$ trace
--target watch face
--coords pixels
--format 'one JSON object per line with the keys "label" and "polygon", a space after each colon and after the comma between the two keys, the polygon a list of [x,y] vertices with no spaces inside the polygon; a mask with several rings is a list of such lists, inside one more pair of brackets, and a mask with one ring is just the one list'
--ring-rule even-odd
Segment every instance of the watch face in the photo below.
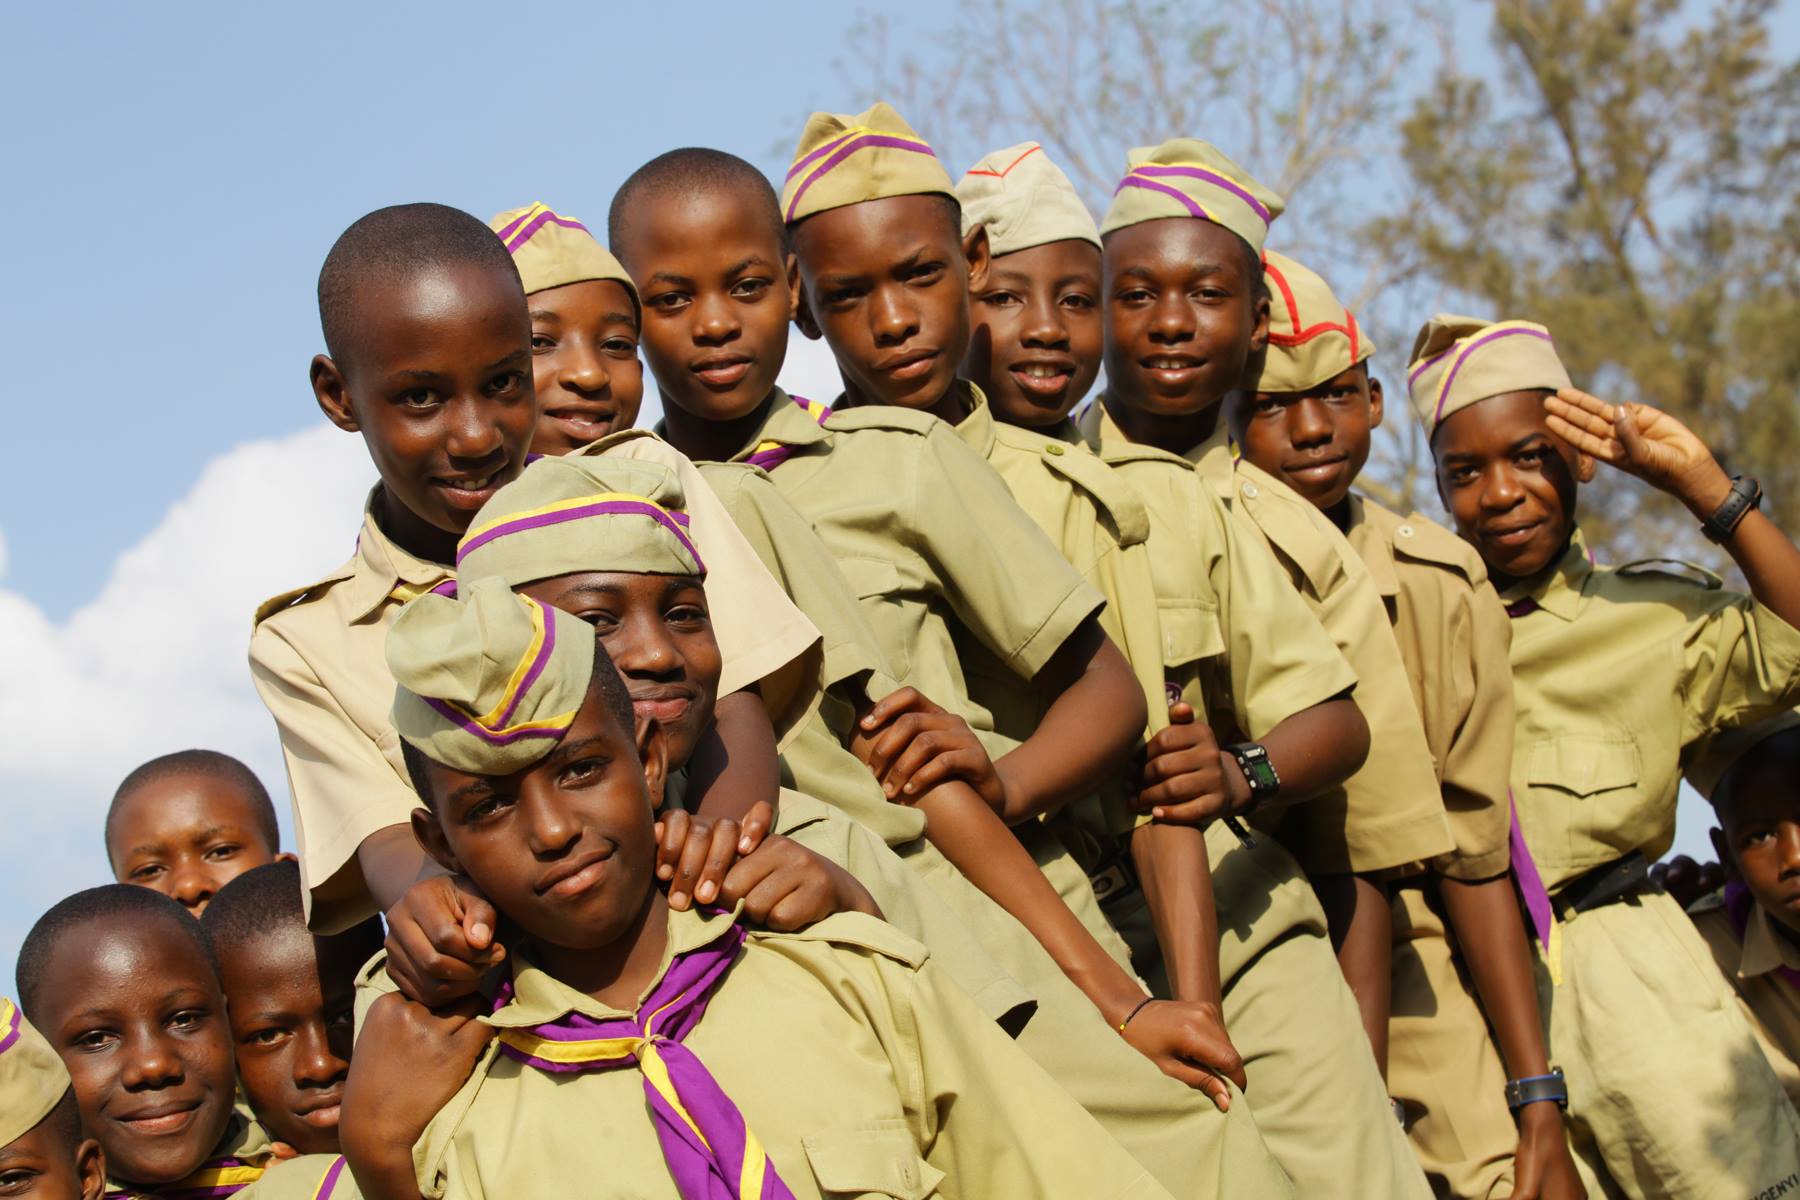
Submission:
{"label": "watch face", "polygon": [[1278,778],[1272,766],[1265,756],[1251,756],[1247,765],[1246,776],[1253,786],[1259,790],[1277,786]]}

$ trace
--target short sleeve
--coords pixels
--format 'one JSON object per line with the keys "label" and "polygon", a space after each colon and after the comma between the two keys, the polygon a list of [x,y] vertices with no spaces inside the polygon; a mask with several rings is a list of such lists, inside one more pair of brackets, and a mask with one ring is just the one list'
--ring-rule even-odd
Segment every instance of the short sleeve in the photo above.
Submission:
{"label": "short sleeve", "polygon": [[1736,594],[1695,591],[1709,601],[1690,624],[1682,654],[1683,746],[1689,746],[1712,732],[1754,722],[1800,702],[1800,632],[1754,598]]}
{"label": "short sleeve", "polygon": [[1440,863],[1442,872],[1452,878],[1474,881],[1498,876],[1510,868],[1510,777],[1515,716],[1509,655],[1511,631],[1506,613],[1491,585],[1486,583],[1465,591],[1454,615],[1452,645],[1457,659],[1427,676],[1433,683],[1425,703],[1434,710],[1427,718],[1441,723],[1450,733],[1443,753],[1442,794],[1456,849]]}

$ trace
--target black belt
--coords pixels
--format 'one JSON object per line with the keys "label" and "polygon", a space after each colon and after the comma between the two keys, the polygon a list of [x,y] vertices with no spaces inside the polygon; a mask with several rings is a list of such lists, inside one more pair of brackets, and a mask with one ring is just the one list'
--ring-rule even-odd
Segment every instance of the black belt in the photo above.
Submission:
{"label": "black belt", "polygon": [[1648,863],[1642,852],[1633,851],[1617,859],[1589,870],[1562,887],[1551,899],[1557,915],[1561,919],[1623,900],[1641,891],[1649,884]]}

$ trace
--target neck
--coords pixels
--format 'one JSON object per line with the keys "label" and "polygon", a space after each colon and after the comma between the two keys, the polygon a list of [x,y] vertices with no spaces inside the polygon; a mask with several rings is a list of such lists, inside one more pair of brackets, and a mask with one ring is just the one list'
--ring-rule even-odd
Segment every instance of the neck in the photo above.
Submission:
{"label": "neck", "polygon": [[658,886],[648,888],[644,903],[618,938],[600,948],[570,948],[537,943],[533,949],[543,970],[569,986],[610,1007],[630,1012],[656,979],[664,957],[668,939],[666,899]]}
{"label": "neck", "polygon": [[[969,414],[969,404],[965,401],[959,380],[935,401],[928,405],[892,405],[929,413],[953,426],[958,424]],[[841,407],[848,408],[885,404],[880,400],[870,398],[856,388],[845,379],[846,390]]]}
{"label": "neck", "polygon": [[1552,556],[1547,565],[1537,571],[1525,576],[1514,576],[1489,568],[1490,581],[1498,592],[1504,592],[1516,588],[1522,588],[1529,593],[1534,593],[1554,575],[1567,555],[1575,532],[1572,526],[1569,534],[1556,553]]}
{"label": "neck", "polygon": [[707,420],[673,405],[665,405],[664,426],[667,441],[694,461],[728,461],[745,449],[766,420],[778,393],[773,390],[756,408],[744,416],[726,421]]}
{"label": "neck", "polygon": [[1220,407],[1216,403],[1192,413],[1172,416],[1151,413],[1135,406],[1114,390],[1109,389],[1101,398],[1108,415],[1131,442],[1151,446],[1176,455],[1183,455],[1215,435]]}
{"label": "neck", "polygon": [[1348,531],[1351,515],[1351,507],[1350,496],[1347,494],[1335,504],[1321,510],[1328,519],[1341,531]]}
{"label": "neck", "polygon": [[449,533],[429,523],[393,499],[384,485],[376,497],[373,509],[377,526],[399,547],[415,557],[446,566],[454,564],[460,534]]}

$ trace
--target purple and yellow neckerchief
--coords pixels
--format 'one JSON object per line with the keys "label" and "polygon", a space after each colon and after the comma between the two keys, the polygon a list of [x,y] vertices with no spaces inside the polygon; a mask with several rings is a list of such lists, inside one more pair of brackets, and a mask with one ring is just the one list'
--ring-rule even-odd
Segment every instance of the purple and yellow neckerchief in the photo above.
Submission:
{"label": "purple and yellow neckerchief", "polygon": [[[699,1058],[681,1042],[703,1017],[709,1000],[732,965],[747,934],[735,921],[709,945],[677,954],[666,973],[632,1017],[598,1019],[575,1012],[531,1028],[498,1030],[500,1052],[515,1060],[548,1072],[606,1071],[637,1065],[665,1161],[683,1200],[794,1200],[757,1138]],[[510,983],[497,996],[496,1009],[511,1001]]]}
{"label": "purple and yellow neckerchief", "polygon": [[[1725,885],[1724,900],[1726,911],[1741,944],[1746,935],[1750,913],[1755,901],[1748,888],[1741,880],[1732,880]],[[1783,964],[1773,968],[1773,972],[1791,988],[1800,991],[1800,971]]]}
{"label": "purple and yellow neckerchief", "polygon": [[209,1161],[184,1179],[165,1185],[147,1188],[108,1188],[104,1194],[105,1200],[150,1200],[205,1200],[233,1195],[257,1181],[264,1173],[264,1167],[231,1157],[225,1157]]}
{"label": "purple and yellow neckerchief", "polygon": [[[797,453],[798,448],[773,440],[763,440],[758,443],[746,460],[749,464],[770,472]],[[833,410],[823,403],[791,395],[791,400],[822,426]]]}

